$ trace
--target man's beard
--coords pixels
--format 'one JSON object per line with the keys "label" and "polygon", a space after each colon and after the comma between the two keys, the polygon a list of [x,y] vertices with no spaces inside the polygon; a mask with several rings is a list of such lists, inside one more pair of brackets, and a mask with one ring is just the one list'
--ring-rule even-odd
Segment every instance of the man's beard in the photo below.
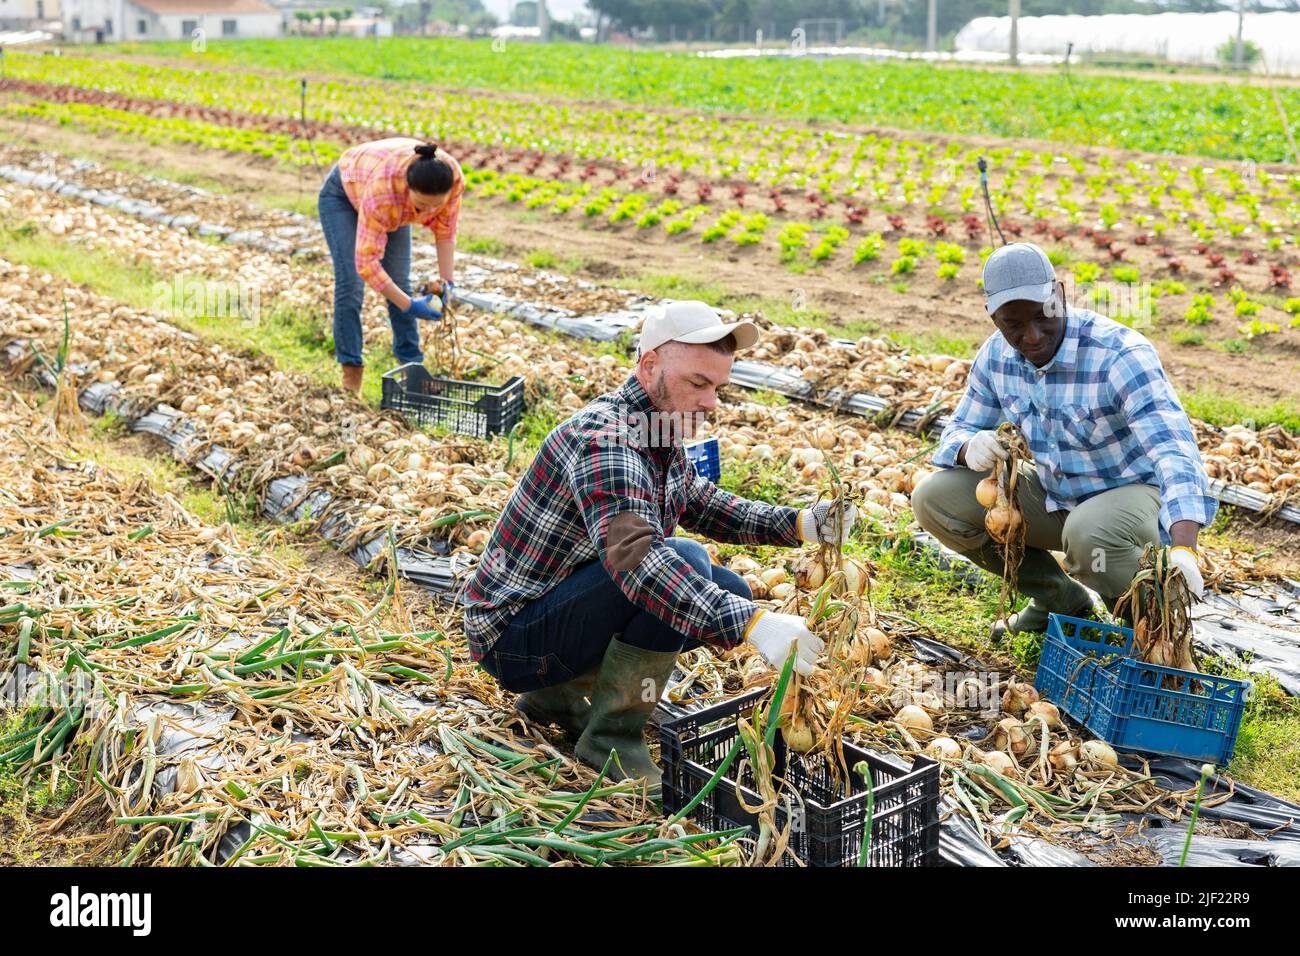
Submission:
{"label": "man's beard", "polygon": [[663,370],[661,369],[656,379],[651,385],[649,395],[656,410],[665,411],[669,400],[666,376]]}
{"label": "man's beard", "polygon": [[656,426],[651,429],[651,445],[659,447],[668,447],[693,437],[706,420],[703,412],[689,413],[677,412],[670,409],[670,401],[665,372],[661,370],[649,389],[648,394],[658,414]]}

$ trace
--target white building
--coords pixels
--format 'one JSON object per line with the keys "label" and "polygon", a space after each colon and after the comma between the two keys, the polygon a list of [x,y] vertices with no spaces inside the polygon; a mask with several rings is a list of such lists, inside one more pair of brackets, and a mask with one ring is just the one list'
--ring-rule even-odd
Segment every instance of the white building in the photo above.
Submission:
{"label": "white building", "polygon": [[0,0],[0,28],[11,29],[36,25],[60,19],[60,0]]}
{"label": "white building", "polygon": [[69,42],[115,42],[119,41],[277,37],[283,34],[281,13],[261,0],[62,0],[64,35]]}

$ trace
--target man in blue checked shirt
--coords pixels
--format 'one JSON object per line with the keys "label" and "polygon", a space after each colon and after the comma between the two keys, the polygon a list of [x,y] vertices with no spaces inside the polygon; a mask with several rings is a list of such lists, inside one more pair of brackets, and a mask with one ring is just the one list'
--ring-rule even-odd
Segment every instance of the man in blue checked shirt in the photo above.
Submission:
{"label": "man in blue checked shirt", "polygon": [[[1069,306],[1048,257],[1034,244],[1013,242],[990,255],[982,275],[987,307],[997,331],[984,342],[971,367],[967,390],[940,441],[933,463],[943,468],[920,483],[913,493],[913,510],[920,525],[945,544],[1000,577],[1003,567],[1002,553],[984,529],[985,510],[975,498],[976,485],[1006,453],[994,435],[999,422],[1010,421],[1024,433],[1035,463],[1024,466],[1018,492],[1026,523],[1026,552],[1018,576],[1018,589],[1032,599],[1024,610],[992,625],[991,636],[997,642],[1008,632],[1045,630],[1049,611],[1084,616],[1093,609],[1086,585],[1100,594],[1110,610],[1129,586],[1147,543],[1173,544],[1171,559],[1198,598],[1204,589],[1197,558],[1198,531],[1212,522],[1217,509],[1188,419],[1150,342],[1138,332],[1097,313]],[[1063,569],[1050,551],[1064,551]]]}

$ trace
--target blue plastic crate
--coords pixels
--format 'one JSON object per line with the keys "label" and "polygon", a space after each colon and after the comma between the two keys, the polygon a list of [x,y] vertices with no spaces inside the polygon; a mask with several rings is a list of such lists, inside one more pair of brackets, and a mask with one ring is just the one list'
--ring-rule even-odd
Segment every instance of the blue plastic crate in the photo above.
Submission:
{"label": "blue plastic crate", "polygon": [[1058,705],[1067,715],[1118,750],[1170,755],[1226,766],[1232,756],[1251,682],[1143,663],[1130,656],[1133,643],[1132,629],[1052,613],[1034,683],[1041,696]]}
{"label": "blue plastic crate", "polygon": [[698,473],[716,483],[720,478],[720,459],[718,439],[712,438],[684,447],[690,460],[694,462]]}

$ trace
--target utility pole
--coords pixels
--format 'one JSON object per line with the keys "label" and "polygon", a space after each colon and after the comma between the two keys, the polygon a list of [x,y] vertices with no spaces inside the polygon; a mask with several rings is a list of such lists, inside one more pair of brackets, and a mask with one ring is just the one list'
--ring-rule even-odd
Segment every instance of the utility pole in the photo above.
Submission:
{"label": "utility pole", "polygon": [[537,12],[540,42],[545,43],[549,42],[549,16],[546,4],[546,0],[537,0]]}
{"label": "utility pole", "polygon": [[1238,0],[1238,20],[1234,54],[1234,68],[1238,70],[1242,69],[1244,65],[1244,50],[1243,37],[1245,4],[1245,0]]}
{"label": "utility pole", "polygon": [[928,0],[927,25],[927,50],[932,52],[937,49],[937,0]]}
{"label": "utility pole", "polygon": [[1013,66],[1018,66],[1018,21],[1020,14],[1020,0],[1009,0],[1010,31],[1009,36],[1009,63]]}

